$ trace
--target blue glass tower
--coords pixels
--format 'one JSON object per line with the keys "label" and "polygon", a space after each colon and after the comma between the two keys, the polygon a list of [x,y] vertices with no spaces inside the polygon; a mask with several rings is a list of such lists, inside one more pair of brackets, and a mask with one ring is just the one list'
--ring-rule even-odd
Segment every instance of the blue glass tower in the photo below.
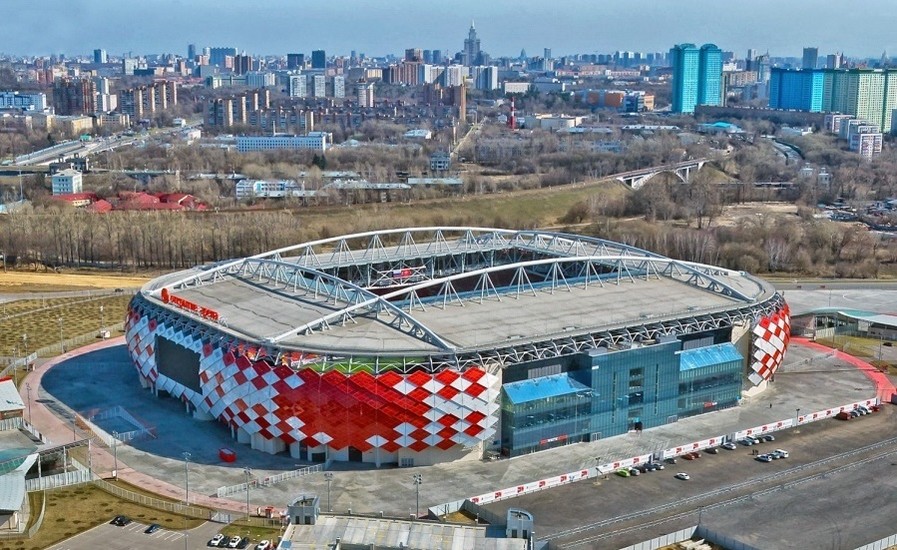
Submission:
{"label": "blue glass tower", "polygon": [[713,44],[705,44],[700,49],[698,79],[698,91],[697,104],[717,106],[722,104],[722,71],[723,61],[722,52],[720,48]]}
{"label": "blue glass tower", "polygon": [[670,56],[673,72],[672,111],[678,113],[693,113],[697,105],[722,105],[722,51],[716,45],[706,44],[699,48],[693,44],[680,44],[670,49]]}
{"label": "blue glass tower", "polygon": [[673,73],[672,86],[672,111],[678,113],[693,113],[698,101],[698,80],[700,60],[700,50],[693,44],[681,44],[672,47],[669,54],[671,60]]}

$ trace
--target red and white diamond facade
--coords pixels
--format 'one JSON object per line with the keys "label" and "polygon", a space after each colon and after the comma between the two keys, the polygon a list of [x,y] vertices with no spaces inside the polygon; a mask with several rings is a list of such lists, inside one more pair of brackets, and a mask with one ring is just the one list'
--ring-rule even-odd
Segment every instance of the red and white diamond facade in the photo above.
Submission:
{"label": "red and white diamond facade", "polygon": [[752,331],[753,337],[751,372],[748,378],[755,386],[769,380],[781,365],[790,340],[790,311],[786,303],[782,308],[770,315],[763,317],[757,322]]}
{"label": "red and white diamond facade", "polygon": [[132,302],[126,323],[127,348],[145,387],[177,397],[198,420],[216,420],[227,426],[238,441],[271,453],[288,450],[294,457],[421,465],[453,460],[494,448],[500,429],[503,369],[604,347],[747,324],[754,334],[748,378],[755,385],[769,378],[781,362],[790,336],[787,304],[767,283],[739,272],[674,260],[611,241],[554,233],[478,228],[423,228],[372,232],[316,241],[237,260],[165,276],[148,283]]}

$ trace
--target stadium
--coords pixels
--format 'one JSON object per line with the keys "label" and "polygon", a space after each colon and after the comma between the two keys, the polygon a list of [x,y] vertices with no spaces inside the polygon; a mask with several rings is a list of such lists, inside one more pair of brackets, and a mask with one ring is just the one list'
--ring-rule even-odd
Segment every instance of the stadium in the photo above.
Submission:
{"label": "stadium", "polygon": [[418,466],[466,458],[512,456],[657,426],[689,416],[736,405],[744,392],[761,391],[780,365],[789,340],[789,310],[783,298],[769,283],[742,272],[676,260],[619,243],[562,233],[465,227],[432,227],[375,231],[324,239],[163,276],[146,284],[131,302],[125,330],[128,350],[144,387],[158,395],[179,399],[194,419],[224,423],[235,440],[270,453],[287,453],[300,460],[330,460]]}

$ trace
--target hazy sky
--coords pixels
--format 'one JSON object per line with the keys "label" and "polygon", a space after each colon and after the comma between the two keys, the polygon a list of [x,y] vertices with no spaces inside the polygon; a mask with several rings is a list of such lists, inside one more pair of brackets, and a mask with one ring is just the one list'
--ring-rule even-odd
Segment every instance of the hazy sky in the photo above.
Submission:
{"label": "hazy sky", "polygon": [[713,43],[742,57],[748,47],[783,56],[799,56],[804,46],[819,46],[821,55],[839,50],[850,56],[880,56],[883,50],[897,56],[897,0],[557,0],[553,1],[507,0],[88,0],[4,0],[0,14],[0,53],[20,55],[88,54],[95,48],[105,48],[111,55],[174,52],[185,56],[187,44],[233,46],[252,54],[272,54],[325,49],[328,54],[348,54],[352,49],[371,55],[402,52],[405,48],[440,49],[452,53],[461,50],[471,19],[475,20],[483,49],[495,57],[518,54],[523,47],[531,57],[549,46],[554,56],[570,53],[603,53],[617,50],[664,51],[677,42]]}

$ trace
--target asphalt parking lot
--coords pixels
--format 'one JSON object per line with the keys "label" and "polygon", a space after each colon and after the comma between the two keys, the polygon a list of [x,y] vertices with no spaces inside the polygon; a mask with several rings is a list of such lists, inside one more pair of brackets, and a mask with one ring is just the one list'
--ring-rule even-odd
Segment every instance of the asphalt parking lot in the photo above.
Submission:
{"label": "asphalt parking lot", "polygon": [[[612,472],[606,477],[582,482],[485,506],[491,511],[504,516],[508,508],[522,508],[533,513],[539,538],[551,537],[558,547],[618,548],[698,523],[760,548],[853,548],[894,533],[893,517],[871,512],[888,508],[895,481],[897,450],[895,443],[849,456],[844,454],[897,436],[897,407],[886,405],[881,412],[847,421],[827,420],[774,434],[777,440],[750,447],[739,445],[736,450],[721,450],[716,456],[703,452],[700,459],[667,464],[665,469],[623,479]],[[789,450],[790,457],[766,463],[755,460],[752,451],[770,452],[778,448]],[[685,481],[674,478],[677,472],[687,472],[692,479]],[[862,514],[863,522],[849,520]],[[799,525],[814,525],[813,529],[801,529]],[[833,472],[849,464],[862,464]],[[658,521],[671,516],[672,521]]]}
{"label": "asphalt parking lot", "polygon": [[[220,529],[221,525],[209,522],[189,531],[171,531],[163,528],[149,535],[143,532],[149,525],[133,521],[122,527],[112,525],[107,522],[51,547],[47,550],[94,550],[100,548],[105,550],[182,549],[198,550],[207,548],[207,543]],[[187,540],[185,545],[185,532]]]}

